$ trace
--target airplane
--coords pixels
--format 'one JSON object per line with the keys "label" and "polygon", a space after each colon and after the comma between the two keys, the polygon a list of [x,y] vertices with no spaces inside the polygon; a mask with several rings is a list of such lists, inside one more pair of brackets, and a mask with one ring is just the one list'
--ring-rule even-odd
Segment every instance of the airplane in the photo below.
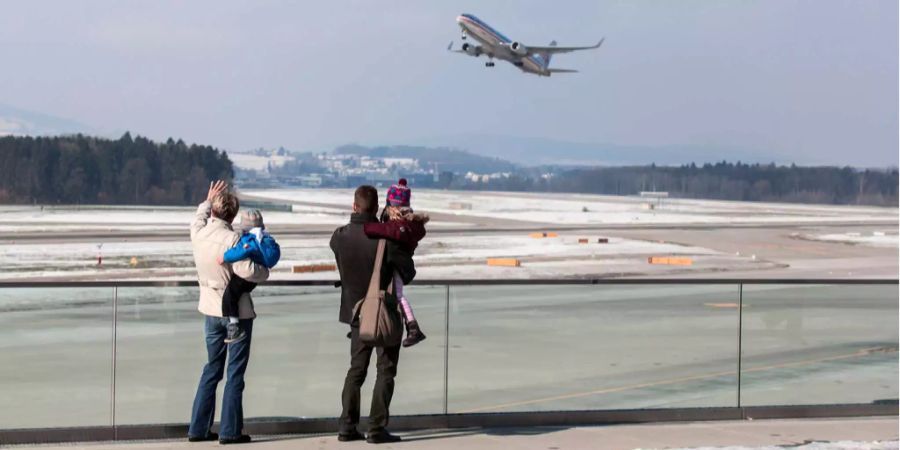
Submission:
{"label": "airplane", "polygon": [[452,50],[453,42],[447,47],[448,51],[465,54],[476,57],[486,55],[489,60],[485,63],[485,67],[495,67],[494,58],[508,61],[524,72],[548,77],[555,73],[574,73],[578,70],[555,68],[549,68],[551,58],[554,54],[571,52],[581,50],[595,49],[601,46],[604,40],[600,40],[596,45],[576,47],[558,47],[555,41],[551,41],[548,46],[527,46],[517,41],[511,40],[472,14],[463,14],[455,18],[462,31],[461,39],[466,40],[470,34],[480,45],[476,44],[463,43],[460,50]]}

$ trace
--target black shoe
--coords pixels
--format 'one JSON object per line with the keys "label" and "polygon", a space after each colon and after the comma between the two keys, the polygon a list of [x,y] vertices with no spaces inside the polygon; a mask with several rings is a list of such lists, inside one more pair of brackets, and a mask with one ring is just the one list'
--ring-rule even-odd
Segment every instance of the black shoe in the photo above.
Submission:
{"label": "black shoe", "polygon": [[223,341],[227,344],[234,343],[243,340],[247,336],[243,329],[240,328],[238,323],[229,323],[227,326],[227,338]]}
{"label": "black shoe", "polygon": [[217,433],[210,432],[205,436],[189,436],[188,439],[189,442],[196,442],[213,441],[218,440],[219,437]]}
{"label": "black shoe", "polygon": [[385,430],[374,434],[370,433],[366,439],[366,442],[371,444],[394,443],[402,441],[401,436],[394,435]]}
{"label": "black shoe", "polygon": [[223,445],[236,444],[250,443],[252,438],[248,435],[242,435],[234,438],[223,438],[219,439],[219,444]]}
{"label": "black shoe", "polygon": [[403,340],[402,345],[404,347],[409,347],[414,345],[426,339],[426,337],[418,327],[417,321],[412,321],[407,323],[407,334],[405,339]]}
{"label": "black shoe", "polygon": [[348,432],[342,432],[338,434],[338,441],[342,442],[346,442],[362,440],[366,439],[364,435],[357,430],[353,430]]}

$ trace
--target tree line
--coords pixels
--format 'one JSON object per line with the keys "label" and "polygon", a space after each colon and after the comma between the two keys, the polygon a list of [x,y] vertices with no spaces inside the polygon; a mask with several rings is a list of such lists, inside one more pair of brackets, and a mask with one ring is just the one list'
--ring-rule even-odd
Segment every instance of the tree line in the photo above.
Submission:
{"label": "tree line", "polygon": [[146,138],[125,133],[119,140],[113,140],[80,135],[45,137],[30,137],[10,136],[0,137],[0,203],[33,204],[122,204],[187,205],[199,203],[205,196],[211,179],[231,180],[234,175],[233,166],[225,152],[212,147],[193,144],[187,145],[181,140],[168,139],[165,143],[157,143]]}
{"label": "tree line", "polygon": [[473,182],[456,178],[450,187],[473,189],[588,193],[614,195],[636,195],[643,191],[668,191],[672,197],[749,201],[898,206],[898,172],[896,168],[883,170],[859,169],[848,167],[820,167],[778,166],[774,164],[750,164],[721,162],[715,164],[671,166],[657,166],[597,167],[549,171],[545,168],[519,172],[508,177],[492,179],[486,182]]}

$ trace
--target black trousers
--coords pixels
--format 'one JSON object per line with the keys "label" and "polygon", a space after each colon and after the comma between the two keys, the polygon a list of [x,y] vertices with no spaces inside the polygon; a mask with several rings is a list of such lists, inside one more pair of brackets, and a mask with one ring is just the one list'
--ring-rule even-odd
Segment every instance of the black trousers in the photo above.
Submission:
{"label": "black trousers", "polygon": [[258,284],[248,281],[236,275],[232,275],[226,288],[223,297],[222,309],[223,317],[239,317],[239,310],[238,303],[243,294],[252,292]]}
{"label": "black trousers", "polygon": [[385,429],[389,421],[389,409],[394,389],[395,379],[399,359],[400,345],[384,348],[376,348],[363,344],[359,339],[359,328],[354,326],[351,330],[351,356],[350,367],[346,376],[342,394],[342,403],[343,407],[340,419],[340,433],[346,433],[356,429],[360,419],[361,397],[360,390],[366,378],[368,368],[373,350],[377,352],[377,371],[369,417],[369,433],[378,433]]}

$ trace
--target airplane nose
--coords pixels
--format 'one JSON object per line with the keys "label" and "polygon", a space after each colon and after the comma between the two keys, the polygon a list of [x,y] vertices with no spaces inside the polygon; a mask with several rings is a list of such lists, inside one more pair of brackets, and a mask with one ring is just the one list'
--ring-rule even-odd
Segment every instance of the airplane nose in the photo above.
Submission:
{"label": "airplane nose", "polygon": [[456,22],[459,23],[463,21],[463,16],[461,15],[456,17]]}

